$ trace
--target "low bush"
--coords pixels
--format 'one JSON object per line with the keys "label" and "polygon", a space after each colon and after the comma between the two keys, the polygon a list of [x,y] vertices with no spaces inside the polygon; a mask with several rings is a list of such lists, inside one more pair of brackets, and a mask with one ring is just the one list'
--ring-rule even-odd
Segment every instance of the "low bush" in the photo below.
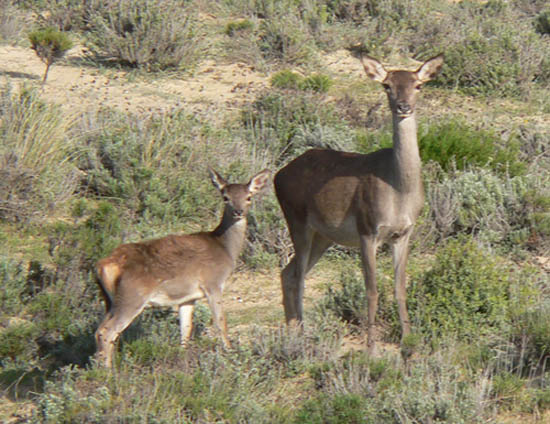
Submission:
{"label": "low bush", "polygon": [[433,267],[412,281],[408,290],[408,304],[412,322],[418,331],[435,340],[442,336],[455,335],[460,338],[472,340],[491,332],[502,331],[509,317],[510,297],[510,280],[508,274],[499,265],[496,260],[487,254],[470,238],[462,237],[457,239],[448,241],[446,245],[437,252]]}
{"label": "low bush", "polygon": [[190,68],[196,64],[204,45],[196,15],[196,8],[184,1],[176,0],[167,1],[157,0],[146,0],[132,1],[126,0],[119,2],[99,2],[92,10],[90,16],[90,29],[85,35],[89,45],[96,58],[113,58],[122,65],[154,71],[158,70]]}
{"label": "low bush", "polygon": [[507,140],[503,140],[493,132],[488,130],[476,129],[461,121],[451,121],[420,128],[419,149],[423,162],[433,161],[439,164],[444,171],[449,171],[454,168],[461,170],[472,166],[489,167],[499,172],[513,176],[521,175],[525,172],[526,164],[519,160],[520,145],[516,138],[512,137]]}

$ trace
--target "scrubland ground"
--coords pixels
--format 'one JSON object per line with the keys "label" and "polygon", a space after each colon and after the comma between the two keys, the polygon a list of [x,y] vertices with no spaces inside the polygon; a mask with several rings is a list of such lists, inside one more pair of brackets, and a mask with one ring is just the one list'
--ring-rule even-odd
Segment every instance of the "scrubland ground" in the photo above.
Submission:
{"label": "scrubland ground", "polygon": [[[30,422],[425,423],[546,422],[550,421],[550,157],[550,11],[545,1],[349,0],[98,1],[45,0],[0,2],[0,276],[0,422]],[[263,168],[278,169],[311,146],[366,153],[391,144],[391,117],[383,89],[365,79],[358,57],[359,51],[380,58],[386,66],[412,68],[442,50],[447,58],[441,76],[422,90],[419,108],[419,138],[427,200],[413,237],[408,273],[408,301],[414,332],[401,352],[400,328],[393,299],[391,258],[385,248],[379,254],[380,307],[378,313],[381,352],[370,358],[364,350],[365,294],[356,251],[333,247],[307,277],[305,298],[306,318],[303,333],[283,325],[279,272],[293,254],[288,234],[272,189],[256,200],[250,217],[247,244],[223,296],[233,348],[224,351],[210,327],[210,312],[204,303],[196,306],[194,339],[186,349],[180,348],[177,316],[171,310],[148,309],[122,335],[112,372],[94,362],[94,333],[104,313],[92,265],[119,244],[174,233],[213,229],[219,218],[222,203],[207,177],[207,165],[233,180],[244,179]],[[41,83],[45,66],[29,46],[27,34],[43,26],[67,33],[76,45],[52,65],[45,84]]]}

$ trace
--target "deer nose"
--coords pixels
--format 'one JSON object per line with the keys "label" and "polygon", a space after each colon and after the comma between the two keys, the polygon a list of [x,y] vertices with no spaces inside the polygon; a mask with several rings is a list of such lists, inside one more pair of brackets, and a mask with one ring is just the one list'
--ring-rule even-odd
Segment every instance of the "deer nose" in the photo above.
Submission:
{"label": "deer nose", "polygon": [[412,110],[411,106],[406,102],[397,102],[396,106],[396,110],[399,115],[407,115],[411,114]]}

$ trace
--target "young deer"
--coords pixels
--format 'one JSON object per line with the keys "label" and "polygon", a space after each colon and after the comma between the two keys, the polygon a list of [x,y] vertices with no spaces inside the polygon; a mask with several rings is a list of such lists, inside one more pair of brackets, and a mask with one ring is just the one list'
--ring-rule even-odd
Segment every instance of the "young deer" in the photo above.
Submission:
{"label": "young deer", "polygon": [[383,149],[366,155],[328,150],[309,150],[288,164],[277,173],[274,180],[276,195],[283,211],[294,247],[295,255],[281,274],[284,310],[287,322],[302,321],[302,302],[305,276],[321,257],[328,247],[334,243],[360,247],[368,304],[368,351],[373,354],[375,346],[375,319],[378,297],[376,278],[376,252],[379,245],[387,241],[392,244],[395,279],[395,296],[402,328],[402,340],[411,332],[406,303],[406,279],[405,270],[408,254],[408,242],[416,220],[424,204],[424,196],[421,175],[421,163],[417,141],[417,131],[415,106],[421,86],[435,77],[443,65],[443,55],[428,60],[415,71],[398,70],[388,71],[374,58],[366,57],[363,61],[365,72],[372,79],[382,84],[386,90],[393,119],[393,148]]}
{"label": "young deer", "polygon": [[221,334],[224,345],[229,347],[226,323],[222,309],[222,294],[225,281],[232,272],[245,240],[247,222],[246,217],[251,204],[252,196],[263,189],[269,179],[269,170],[263,170],[245,184],[230,184],[214,171],[210,169],[210,177],[213,184],[222,194],[225,205],[221,222],[214,231],[183,235],[171,235],[158,239],[136,243],[124,244],[116,248],[110,256],[97,262],[97,268],[100,286],[106,305],[106,316],[96,332],[97,356],[107,367],[111,367],[115,342],[122,331],[149,305],[179,307],[181,342],[184,346],[191,334],[193,305],[197,300],[206,297],[212,313],[214,326]]}

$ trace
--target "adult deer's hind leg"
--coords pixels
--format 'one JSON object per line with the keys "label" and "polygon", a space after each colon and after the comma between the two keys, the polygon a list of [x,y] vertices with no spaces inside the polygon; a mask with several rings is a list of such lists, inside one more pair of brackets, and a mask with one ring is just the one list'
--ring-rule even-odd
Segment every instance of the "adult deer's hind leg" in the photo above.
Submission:
{"label": "adult deer's hind leg", "polygon": [[95,334],[97,346],[97,358],[102,361],[106,367],[111,368],[115,343],[119,336],[142,311],[146,304],[143,300],[137,301],[125,302],[121,304],[114,303],[110,311],[98,328]]}
{"label": "adult deer's hind leg", "polygon": [[378,304],[378,293],[376,277],[376,252],[377,248],[376,241],[372,236],[361,235],[360,240],[361,256],[366,290],[368,311],[368,316],[367,327],[368,332],[367,337],[367,352],[372,355],[375,354],[376,332],[375,321]]}
{"label": "adult deer's hind leg", "polygon": [[294,248],[294,255],[291,260],[281,272],[281,281],[286,322],[288,324],[302,321],[303,317],[303,303],[304,282],[308,267],[312,245],[313,235],[313,231],[305,224],[298,222],[289,222],[292,220],[287,220],[290,233]]}

